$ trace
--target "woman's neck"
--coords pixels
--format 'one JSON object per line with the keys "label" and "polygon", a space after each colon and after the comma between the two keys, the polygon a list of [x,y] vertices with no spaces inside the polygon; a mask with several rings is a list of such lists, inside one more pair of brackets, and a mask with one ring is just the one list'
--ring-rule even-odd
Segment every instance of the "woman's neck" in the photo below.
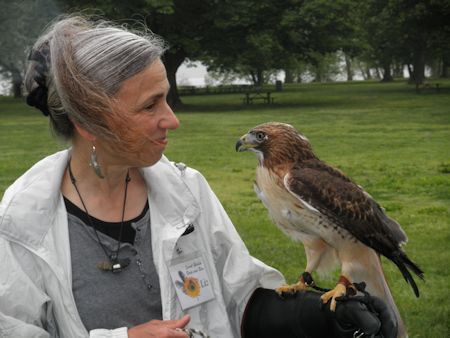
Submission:
{"label": "woman's neck", "polygon": [[[127,199],[127,204],[125,210],[125,219],[131,219],[136,217],[142,210],[147,200],[147,192],[146,185],[138,169],[116,164],[108,166],[107,161],[98,159],[104,178],[99,178],[90,164],[90,147],[85,147],[81,148],[74,144],[71,154],[70,166],[76,186],[89,214],[101,220],[114,222],[120,220],[122,215],[127,174],[130,179],[128,184]],[[83,205],[73,183],[68,170],[66,171],[61,188],[62,194],[81,209]]]}

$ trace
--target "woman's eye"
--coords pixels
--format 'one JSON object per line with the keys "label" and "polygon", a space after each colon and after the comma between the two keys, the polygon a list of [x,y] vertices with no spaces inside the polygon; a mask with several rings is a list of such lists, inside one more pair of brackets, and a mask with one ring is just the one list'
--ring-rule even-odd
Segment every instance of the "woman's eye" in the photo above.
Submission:
{"label": "woman's eye", "polygon": [[155,104],[153,103],[149,105],[144,108],[146,110],[153,110],[155,106]]}

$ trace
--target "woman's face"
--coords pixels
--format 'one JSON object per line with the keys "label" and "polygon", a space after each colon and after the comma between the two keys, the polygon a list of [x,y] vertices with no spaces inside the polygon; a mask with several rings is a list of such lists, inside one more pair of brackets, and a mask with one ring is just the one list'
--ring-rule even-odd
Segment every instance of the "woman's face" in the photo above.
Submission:
{"label": "woman's face", "polygon": [[179,127],[179,121],[169,106],[166,100],[169,89],[169,85],[163,63],[158,59],[145,69],[139,73],[125,81],[115,97],[119,109],[127,115],[127,125],[121,128],[124,128],[126,137],[134,141],[136,148],[127,153],[122,155],[127,161],[128,165],[139,167],[153,165],[160,159],[168,143],[168,130],[173,130]]}

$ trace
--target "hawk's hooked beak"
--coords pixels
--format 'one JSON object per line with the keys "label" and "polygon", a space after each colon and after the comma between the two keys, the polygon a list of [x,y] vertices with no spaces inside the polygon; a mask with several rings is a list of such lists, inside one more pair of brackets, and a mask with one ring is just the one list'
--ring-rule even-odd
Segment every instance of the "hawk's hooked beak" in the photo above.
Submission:
{"label": "hawk's hooked beak", "polygon": [[251,149],[256,147],[257,145],[256,139],[254,135],[250,133],[244,135],[237,141],[236,146],[236,151],[239,152],[247,151]]}

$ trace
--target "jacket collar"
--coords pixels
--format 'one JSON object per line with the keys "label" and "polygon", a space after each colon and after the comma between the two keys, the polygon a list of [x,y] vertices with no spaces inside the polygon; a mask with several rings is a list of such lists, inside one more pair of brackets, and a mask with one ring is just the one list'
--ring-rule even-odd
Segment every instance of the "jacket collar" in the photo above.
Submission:
{"label": "jacket collar", "polygon": [[[45,158],[36,164],[15,182],[6,192],[0,204],[0,235],[10,240],[36,249],[40,247],[46,235],[55,223],[57,213],[63,202],[60,190],[61,183],[70,155],[70,150],[65,150]],[[186,226],[198,216],[200,209],[197,202],[192,193],[182,178],[179,170],[163,156],[159,162],[151,167],[143,168],[142,172],[149,188],[149,201],[152,209],[157,211],[165,222],[179,228]]]}
{"label": "jacket collar", "polygon": [[158,220],[177,228],[185,227],[196,219],[200,212],[199,204],[183,178],[183,173],[171,162],[164,156],[163,156],[159,162],[152,166],[143,169],[142,172],[148,186],[149,192],[149,199],[150,209],[152,216],[152,222],[154,221],[153,217],[158,213]]}

